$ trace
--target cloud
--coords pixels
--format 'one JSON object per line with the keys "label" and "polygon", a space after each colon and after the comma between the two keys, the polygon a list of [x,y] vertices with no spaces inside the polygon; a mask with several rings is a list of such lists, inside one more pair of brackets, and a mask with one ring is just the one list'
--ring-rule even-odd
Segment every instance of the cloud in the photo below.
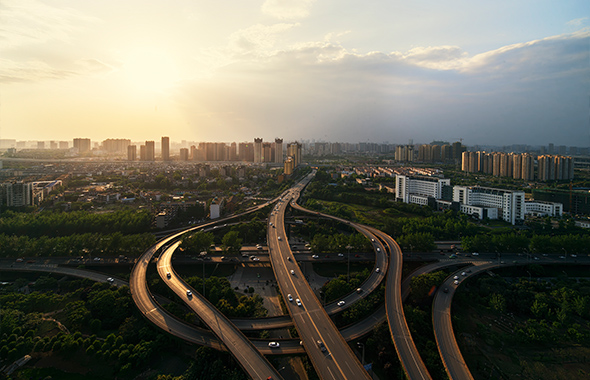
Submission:
{"label": "cloud", "polygon": [[229,48],[236,54],[240,55],[254,53],[259,54],[264,52],[265,54],[273,48],[277,39],[277,35],[286,31],[299,25],[300,24],[295,24],[279,23],[281,24],[267,25],[257,24],[245,29],[237,31],[231,34],[229,38]]}
{"label": "cloud", "polygon": [[79,76],[103,73],[114,70],[114,67],[95,59],[81,59],[76,61],[73,69],[60,69],[38,60],[32,60],[20,62],[4,59],[0,59],[0,83],[33,82],[48,80],[57,80],[70,78],[75,76]]}
{"label": "cloud", "polygon": [[39,61],[16,62],[4,59],[0,59],[0,83],[30,82],[51,79],[63,79],[72,76],[73,72],[64,70],[60,70],[52,67],[43,62]]}
{"label": "cloud", "polygon": [[420,47],[414,48],[403,54],[403,59],[409,63],[419,66],[437,70],[445,70],[456,69],[462,66],[467,56],[467,53],[457,46],[431,46],[427,47]]}
{"label": "cloud", "polygon": [[72,9],[66,8],[56,8],[35,0],[3,0],[0,4],[0,13],[2,17],[2,23],[0,27],[0,49],[3,49],[32,44],[40,44],[51,40],[70,41],[72,35],[84,24],[91,22],[96,22],[96,19],[84,15]]}
{"label": "cloud", "polygon": [[472,141],[482,138],[491,143],[495,142],[489,136],[481,137],[490,130],[499,142],[507,139],[532,143],[531,139],[540,139],[559,124],[572,141],[580,141],[587,133],[587,90],[590,79],[589,52],[590,32],[581,32],[512,45],[471,57],[456,46],[420,47],[404,52],[358,54],[339,45],[327,42],[301,44],[247,61],[236,61],[218,70],[211,80],[187,83],[177,94],[178,101],[185,105],[185,112],[192,125],[201,125],[203,138],[214,140],[227,133],[246,140],[254,135],[277,136],[276,129],[284,131],[284,138],[293,139],[303,136],[318,136],[319,131],[333,141],[365,141],[368,137],[375,141],[406,141],[410,138],[421,141],[459,136]]}
{"label": "cloud", "polygon": [[309,16],[311,8],[315,0],[266,0],[261,9],[263,13],[278,19],[287,20],[301,19]]}
{"label": "cloud", "polygon": [[566,23],[567,26],[573,27],[577,29],[580,29],[583,25],[588,23],[589,18],[587,17],[581,17],[583,18],[579,18],[571,20]]}

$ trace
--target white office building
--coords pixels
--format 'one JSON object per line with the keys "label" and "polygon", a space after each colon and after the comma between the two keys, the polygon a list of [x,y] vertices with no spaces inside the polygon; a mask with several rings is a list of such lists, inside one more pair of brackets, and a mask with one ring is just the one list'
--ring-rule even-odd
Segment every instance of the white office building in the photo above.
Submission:
{"label": "white office building", "polygon": [[530,201],[525,201],[525,211],[527,215],[539,216],[561,217],[563,213],[563,204],[561,203],[549,202],[532,200]]}
{"label": "white office building", "polygon": [[461,211],[467,214],[476,216],[480,219],[486,218],[493,219],[501,219],[514,225],[525,220],[525,195],[523,191],[516,191],[482,187],[476,186],[471,187],[461,186],[453,186],[453,201],[461,203]]}
{"label": "white office building", "polygon": [[408,203],[414,203],[424,205],[426,205],[429,197],[437,199],[442,199],[443,186],[450,186],[450,179],[438,178],[439,177],[416,176],[396,175],[396,200]]}

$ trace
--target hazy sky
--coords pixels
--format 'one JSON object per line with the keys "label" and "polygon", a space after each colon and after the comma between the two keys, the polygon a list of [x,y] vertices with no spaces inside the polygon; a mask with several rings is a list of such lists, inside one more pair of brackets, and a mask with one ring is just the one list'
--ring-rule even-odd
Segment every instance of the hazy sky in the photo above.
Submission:
{"label": "hazy sky", "polygon": [[70,140],[75,137],[88,137],[96,141],[111,138],[128,138],[134,141],[157,140],[165,134],[175,141],[244,141],[259,137],[270,141],[276,137],[351,142],[362,141],[400,143],[463,139],[465,144],[555,144],[590,146],[590,7],[587,0],[507,0],[485,1],[461,0],[434,1],[268,0],[115,0],[0,0],[0,138],[27,140]]}

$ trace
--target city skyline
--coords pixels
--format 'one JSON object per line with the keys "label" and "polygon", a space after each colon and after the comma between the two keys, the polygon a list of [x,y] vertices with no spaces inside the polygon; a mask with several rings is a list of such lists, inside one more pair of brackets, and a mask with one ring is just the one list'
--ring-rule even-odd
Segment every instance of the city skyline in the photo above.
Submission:
{"label": "city skyline", "polygon": [[426,2],[412,6],[383,2],[370,3],[301,1],[288,4],[274,0],[232,4],[232,12],[226,12],[227,4],[197,4],[182,0],[173,7],[161,1],[92,4],[70,0],[62,1],[5,1],[0,12],[5,22],[0,33],[0,139],[70,140],[78,135],[101,141],[108,136],[139,141],[168,135],[172,141],[250,141],[254,135],[271,142],[277,135],[289,142],[309,139],[355,143],[360,141],[404,143],[411,139],[424,144],[434,140],[457,141],[462,138],[465,145],[504,145],[518,142],[534,145],[590,146],[588,95],[590,76],[590,13],[584,1],[496,2],[492,6],[455,1],[447,3]]}

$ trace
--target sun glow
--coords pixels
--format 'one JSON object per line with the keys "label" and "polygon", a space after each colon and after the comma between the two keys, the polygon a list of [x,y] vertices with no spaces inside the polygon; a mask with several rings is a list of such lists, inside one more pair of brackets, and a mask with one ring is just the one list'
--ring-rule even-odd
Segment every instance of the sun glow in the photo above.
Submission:
{"label": "sun glow", "polygon": [[130,82],[130,84],[143,91],[157,92],[164,91],[174,85],[179,78],[179,74],[178,69],[175,63],[165,51],[161,50],[146,48],[131,50],[123,63],[122,75]]}

